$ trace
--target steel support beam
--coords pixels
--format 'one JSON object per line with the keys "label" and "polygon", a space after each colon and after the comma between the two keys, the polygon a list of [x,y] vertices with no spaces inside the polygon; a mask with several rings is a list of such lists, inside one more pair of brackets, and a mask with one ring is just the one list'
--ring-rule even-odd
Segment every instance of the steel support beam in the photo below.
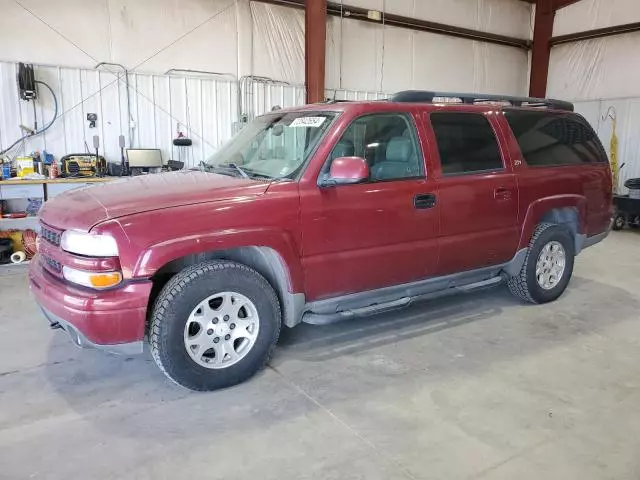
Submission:
{"label": "steel support beam", "polygon": [[[497,34],[445,24],[382,12],[381,20],[370,19],[368,15],[369,9],[327,1],[327,14],[333,16],[340,17],[377,24],[383,24],[390,26],[444,35],[513,47],[528,50],[531,46],[531,42],[526,39]],[[266,3],[302,9],[309,0],[256,0]]]}
{"label": "steel support beam", "polygon": [[534,97],[545,98],[546,92],[550,55],[550,40],[552,37],[555,13],[553,0],[538,0],[536,6],[531,63],[529,91],[530,96]]}
{"label": "steel support beam", "polygon": [[550,42],[551,46],[580,41],[606,37],[640,31],[640,22],[636,22],[634,23],[626,24],[596,29],[559,36],[551,38]]}
{"label": "steel support beam", "polygon": [[534,30],[531,64],[529,94],[530,96],[544,98],[546,95],[550,55],[555,15],[556,11],[581,0],[536,0],[536,6]]}
{"label": "steel support beam", "polygon": [[327,19],[327,0],[305,0],[305,73],[306,99],[307,103],[317,103],[325,100],[325,62]]}

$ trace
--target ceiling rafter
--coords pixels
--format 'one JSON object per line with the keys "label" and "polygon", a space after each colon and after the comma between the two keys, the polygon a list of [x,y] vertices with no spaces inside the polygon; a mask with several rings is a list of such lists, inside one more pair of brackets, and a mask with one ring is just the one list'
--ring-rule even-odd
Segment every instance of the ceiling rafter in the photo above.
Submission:
{"label": "ceiling rafter", "polygon": [[[563,8],[579,1],[581,0],[552,0],[553,8],[553,10],[557,10]],[[527,3],[534,4],[538,4],[537,0],[519,0]]]}

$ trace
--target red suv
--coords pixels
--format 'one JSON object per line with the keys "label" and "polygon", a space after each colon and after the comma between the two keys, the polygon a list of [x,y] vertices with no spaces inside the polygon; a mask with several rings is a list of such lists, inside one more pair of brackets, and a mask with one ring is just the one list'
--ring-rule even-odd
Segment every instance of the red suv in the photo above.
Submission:
{"label": "red suv", "polygon": [[275,345],[282,325],[293,327],[302,322],[322,324],[406,306],[416,300],[505,280],[510,290],[524,301],[543,304],[561,296],[570,279],[576,254],[607,236],[611,220],[612,178],[605,152],[594,131],[569,103],[552,100],[481,95],[408,91],[381,102],[328,103],[275,111],[257,118],[197,170],[142,176],[70,192],[46,203],[41,213],[42,226],[38,255],[29,267],[30,286],[51,325],[63,328],[78,345],[128,353],[141,351],[146,336],[156,363],[171,380],[192,390],[211,390],[236,384],[250,377],[265,364]]}

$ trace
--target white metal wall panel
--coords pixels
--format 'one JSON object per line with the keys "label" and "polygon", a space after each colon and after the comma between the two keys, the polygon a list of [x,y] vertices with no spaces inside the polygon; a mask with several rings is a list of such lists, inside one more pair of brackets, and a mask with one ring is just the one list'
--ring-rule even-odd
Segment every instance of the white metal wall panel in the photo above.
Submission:
{"label": "white metal wall panel", "polygon": [[326,90],[325,95],[327,99],[338,100],[361,101],[369,101],[382,100],[388,98],[388,95],[382,92],[372,92],[353,90]]}
{"label": "white metal wall panel", "polygon": [[584,116],[590,123],[596,131],[608,155],[610,156],[610,146],[613,129],[613,123],[608,114],[615,115],[617,120],[616,133],[618,140],[618,165],[626,164],[620,172],[618,186],[624,191],[623,184],[627,179],[640,177],[640,98],[625,98],[621,99],[608,99],[575,102],[576,111]]}
{"label": "white metal wall panel", "polygon": [[256,82],[252,82],[249,86],[249,94],[254,116],[260,115],[271,111],[273,107],[278,106],[282,108],[292,107],[304,105],[306,100],[306,91],[304,86],[298,85],[288,85],[268,84]]}
{"label": "white metal wall panel", "polygon": [[[165,161],[183,156],[188,166],[194,166],[210,155],[232,136],[233,125],[237,120],[237,83],[216,79],[209,76],[171,76],[130,73],[131,123],[128,118],[125,81],[123,76],[107,71],[45,66],[35,66],[35,78],[49,84],[56,93],[60,115],[54,125],[43,134],[25,141],[22,151],[28,153],[37,150],[45,150],[59,158],[66,154],[86,151],[85,143],[93,152],[93,135],[100,135],[100,153],[113,163],[120,160],[119,135],[125,135],[127,145],[136,148],[160,148]],[[21,137],[20,124],[34,128],[32,103],[19,100],[16,78],[17,64],[0,62],[0,151]],[[52,118],[54,110],[50,93],[40,85],[37,117],[39,129]],[[193,140],[193,147],[179,149],[171,144],[179,125],[182,132]],[[99,116],[96,128],[89,128],[86,113],[95,113]],[[293,93],[287,101],[293,105],[299,98],[304,103],[304,95]],[[131,124],[133,135],[128,133]]]}
{"label": "white metal wall panel", "polygon": [[581,0],[581,1],[561,9],[557,11],[555,17],[553,35],[556,36],[574,33],[594,29],[636,22],[640,21],[640,2],[637,0]]}

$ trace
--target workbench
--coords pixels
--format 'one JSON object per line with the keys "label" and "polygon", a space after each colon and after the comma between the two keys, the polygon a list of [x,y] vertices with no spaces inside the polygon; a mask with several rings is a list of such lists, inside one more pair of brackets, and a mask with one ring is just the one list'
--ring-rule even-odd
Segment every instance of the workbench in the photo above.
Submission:
{"label": "workbench", "polygon": [[[12,200],[36,198],[41,198],[46,201],[66,191],[98,183],[107,182],[121,177],[87,177],[85,178],[30,179],[13,179],[0,181],[0,200]],[[0,218],[0,230],[19,229],[36,229],[38,224],[38,217],[33,216],[24,218],[12,219]]]}

